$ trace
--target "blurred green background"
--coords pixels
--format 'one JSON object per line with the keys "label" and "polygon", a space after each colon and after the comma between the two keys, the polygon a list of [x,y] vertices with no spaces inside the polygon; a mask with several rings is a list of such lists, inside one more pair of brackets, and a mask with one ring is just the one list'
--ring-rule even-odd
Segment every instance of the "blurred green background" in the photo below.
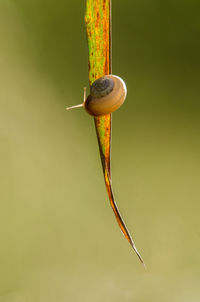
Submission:
{"label": "blurred green background", "polygon": [[128,96],[124,106],[113,115],[112,156],[113,184],[116,200],[148,268],[146,272],[129,245],[120,232],[109,204],[105,188],[93,120],[81,109],[69,112],[64,107],[80,103],[83,98],[83,87],[88,85],[87,68],[87,48],[84,24],[85,1],[0,0],[0,188],[0,302],[62,302],[66,301],[145,302],[200,302],[200,222],[199,218],[200,142],[200,39],[200,0],[134,1],[113,0],[113,73],[122,76],[127,84]]}

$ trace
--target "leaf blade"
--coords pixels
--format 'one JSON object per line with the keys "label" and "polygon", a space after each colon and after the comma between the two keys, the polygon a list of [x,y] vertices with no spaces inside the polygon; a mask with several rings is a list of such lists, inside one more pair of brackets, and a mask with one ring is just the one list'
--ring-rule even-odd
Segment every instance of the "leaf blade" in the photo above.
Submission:
{"label": "leaf blade", "polygon": [[[88,60],[89,74],[89,80],[90,86],[98,78],[111,73],[111,0],[86,0],[86,9],[85,20],[88,42],[88,52],[89,56]],[[100,153],[104,176],[105,183],[110,203],[119,226],[122,232],[135,251],[141,262],[144,264],[143,260],[136,247],[119,211],[113,195],[111,180],[110,155],[111,143],[111,134],[112,114],[106,114],[106,115],[94,118]]]}

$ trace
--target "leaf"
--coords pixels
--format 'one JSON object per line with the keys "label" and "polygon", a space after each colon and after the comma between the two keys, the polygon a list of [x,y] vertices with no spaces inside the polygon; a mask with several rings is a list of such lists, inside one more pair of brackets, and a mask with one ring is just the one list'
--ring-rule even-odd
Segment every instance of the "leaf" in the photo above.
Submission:
{"label": "leaf", "polygon": [[[100,77],[112,73],[111,66],[111,0],[86,0],[86,9],[85,20],[88,42],[88,50],[89,56],[88,60],[89,72],[89,82],[91,86],[94,81]],[[106,115],[94,118],[100,153],[106,187],[110,202],[120,228],[124,235],[135,251],[142,263],[144,264],[142,258],[137,250],[129,232],[122,218],[115,202],[112,190],[111,181],[110,156],[111,140],[111,127],[112,117],[110,113]]]}

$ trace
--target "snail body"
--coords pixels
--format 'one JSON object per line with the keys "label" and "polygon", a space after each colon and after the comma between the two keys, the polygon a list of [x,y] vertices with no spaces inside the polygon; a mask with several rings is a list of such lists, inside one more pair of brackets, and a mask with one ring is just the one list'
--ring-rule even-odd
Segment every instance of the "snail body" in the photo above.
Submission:
{"label": "snail body", "polygon": [[79,107],[84,107],[89,114],[93,116],[99,116],[111,113],[116,110],[124,103],[127,93],[125,82],[119,77],[114,75],[106,75],[94,81],[90,88],[90,93],[86,99],[85,92],[84,95],[84,102],[79,105],[67,108],[68,109]]}

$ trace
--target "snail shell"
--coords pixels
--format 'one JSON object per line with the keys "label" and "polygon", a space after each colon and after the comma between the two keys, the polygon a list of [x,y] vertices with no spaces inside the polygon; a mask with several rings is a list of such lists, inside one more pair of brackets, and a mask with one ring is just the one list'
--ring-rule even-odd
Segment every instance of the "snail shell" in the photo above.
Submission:
{"label": "snail shell", "polygon": [[90,115],[95,116],[99,116],[107,114],[112,112],[118,109],[124,102],[126,97],[127,91],[125,83],[120,77],[113,75],[107,75],[95,80],[90,89],[90,94],[87,98],[84,103],[84,106],[86,110]]}

